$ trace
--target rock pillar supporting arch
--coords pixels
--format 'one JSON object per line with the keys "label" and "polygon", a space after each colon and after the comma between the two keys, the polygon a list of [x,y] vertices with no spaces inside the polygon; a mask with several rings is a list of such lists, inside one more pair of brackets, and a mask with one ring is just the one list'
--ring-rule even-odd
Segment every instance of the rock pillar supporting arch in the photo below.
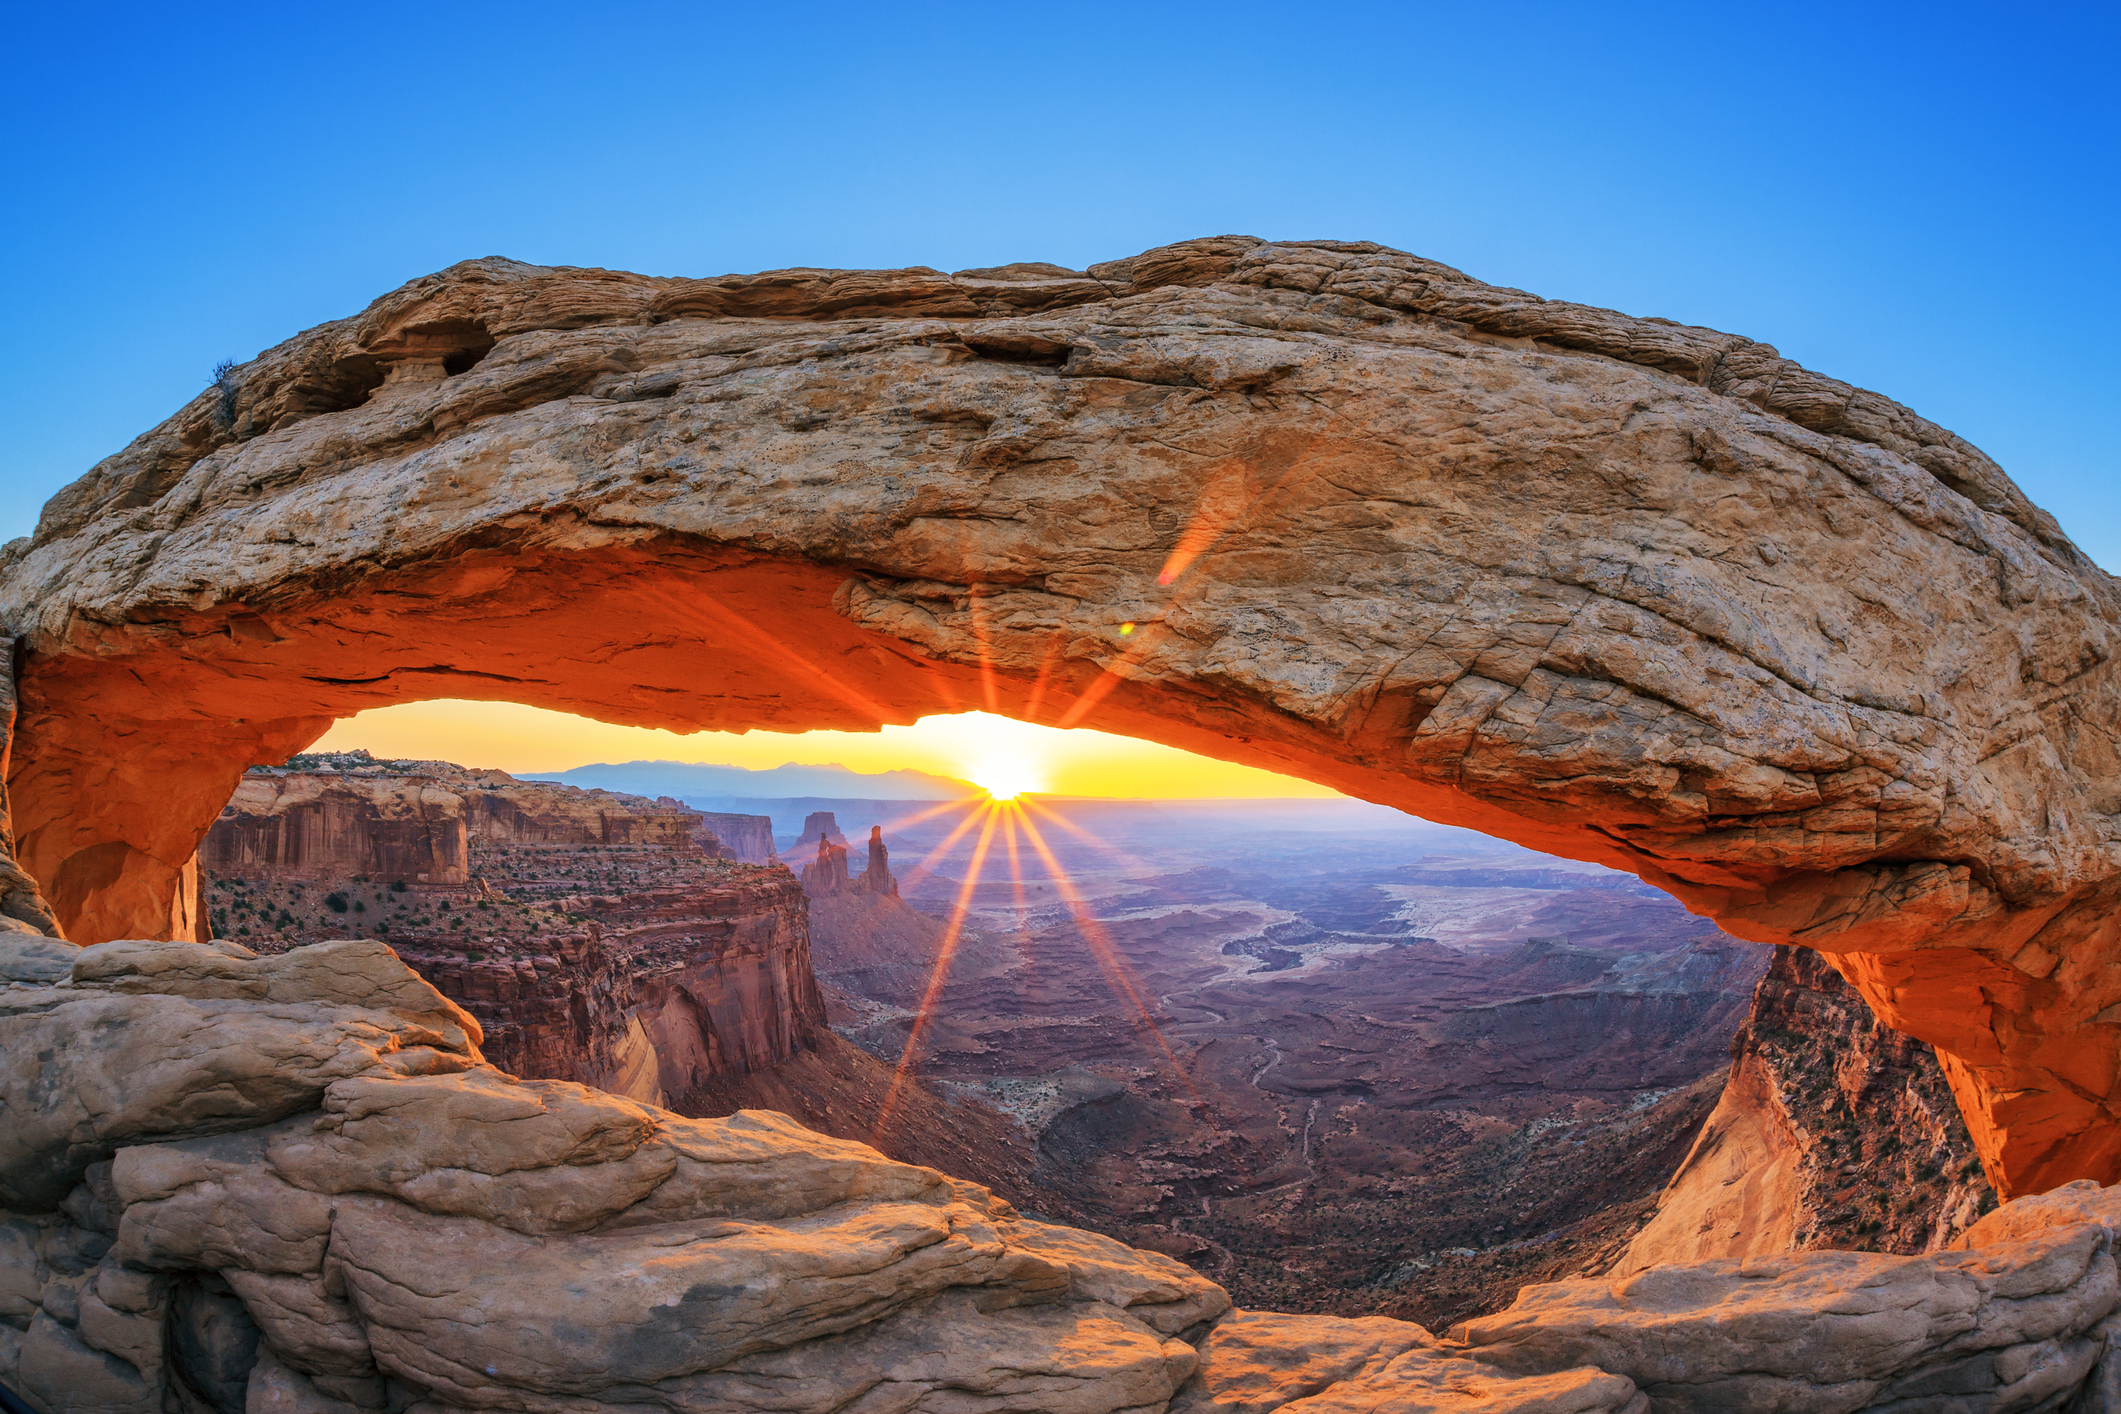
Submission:
{"label": "rock pillar supporting arch", "polygon": [[2121,1178],[2121,980],[2114,920],[2121,879],[2121,592],[1977,450],[1888,400],[1818,377],[1738,337],[1542,301],[1379,246],[1225,237],[1087,270],[785,272],[698,282],[472,261],[274,348],[244,370],[233,419],[207,395],[63,492],[0,569],[0,614],[20,642],[21,715],[9,775],[19,855],[76,939],[184,932],[185,862],[246,763],[283,757],[360,708],[436,696],[507,699],[672,729],[858,727],[971,708],[1124,732],[1301,775],[1379,802],[1640,874],[1743,937],[1825,950],[1890,1021],[1941,1047],[1999,1189],[2023,1193],[2075,1177]]}

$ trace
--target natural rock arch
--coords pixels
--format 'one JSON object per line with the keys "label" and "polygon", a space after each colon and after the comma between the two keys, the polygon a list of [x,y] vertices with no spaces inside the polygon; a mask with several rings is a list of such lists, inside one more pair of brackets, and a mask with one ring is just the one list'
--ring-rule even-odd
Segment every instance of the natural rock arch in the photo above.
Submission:
{"label": "natural rock arch", "polygon": [[[292,339],[241,370],[232,408],[213,390],[61,493],[0,564],[0,612],[15,639],[21,710],[8,771],[17,854],[74,940],[195,934],[193,850],[246,764],[282,758],[352,711],[424,697],[498,698],[674,729],[857,727],[970,708],[1120,731],[1304,776],[1379,802],[1641,875],[1744,938],[1821,948],[1889,1022],[1938,1045],[1999,1190],[2022,1194],[2078,1177],[2120,1178],[2121,680],[2113,660],[2121,592],[1978,450],[1905,409],[1722,333],[1546,301],[1375,245],[1223,238],[1175,245],[1079,273],[1033,264],[980,271],[792,271],[700,281],[468,261]],[[20,876],[6,910],[43,917]]]}

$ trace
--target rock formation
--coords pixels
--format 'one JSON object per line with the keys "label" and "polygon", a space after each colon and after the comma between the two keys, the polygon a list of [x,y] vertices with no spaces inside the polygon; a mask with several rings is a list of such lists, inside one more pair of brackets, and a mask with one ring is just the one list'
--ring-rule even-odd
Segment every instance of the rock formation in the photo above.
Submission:
{"label": "rock formation", "polygon": [[850,878],[847,862],[848,851],[845,846],[833,843],[829,836],[819,836],[816,841],[815,853],[802,867],[801,882],[805,893],[813,898],[852,893],[855,882]]}
{"label": "rock formation", "polygon": [[[772,1069],[813,1044],[825,1012],[811,968],[807,914],[801,890],[785,870],[714,864],[699,842],[698,816],[678,802],[537,782],[443,762],[378,762],[361,752],[292,758],[288,766],[249,772],[201,848],[214,900],[235,880],[255,897],[262,882],[302,878],[338,892],[279,907],[289,926],[246,928],[236,940],[270,952],[350,926],[388,940],[405,960],[481,1022],[487,1059],[516,1075],[587,1083],[623,1096],[698,1113],[694,1098],[710,1082]],[[662,886],[600,891],[619,878]],[[227,938],[228,912],[216,906],[209,916]]]}
{"label": "rock formation", "polygon": [[1936,1057],[1928,1047],[1881,1024],[1848,983],[1816,954],[1783,947],[1756,989],[1747,1021],[1732,1041],[1733,1067],[1720,1101],[1659,1200],[1657,1213],[1613,1270],[1627,1276],[1661,1263],[1766,1257],[1827,1247],[1911,1254],[1942,1249],[1995,1203]]}
{"label": "rock formation", "polygon": [[866,869],[856,885],[860,890],[876,896],[896,896],[898,892],[897,882],[889,870],[889,851],[883,840],[881,826],[872,826],[868,842]]}
{"label": "rock formation", "polygon": [[805,841],[815,840],[815,854],[804,865],[801,878],[803,890],[813,901],[840,895],[865,895],[876,898],[896,898],[899,889],[888,865],[889,851],[882,838],[881,826],[872,826],[867,846],[867,865],[859,875],[850,874],[849,849],[840,833],[832,812],[818,812],[808,818],[804,840],[798,842],[798,850]]}
{"label": "rock formation", "polygon": [[792,852],[799,857],[805,855],[816,845],[829,844],[844,851],[849,846],[837,823],[835,811],[813,811],[806,815],[803,830],[792,848]]}
{"label": "rock formation", "polygon": [[354,710],[425,697],[489,696],[669,729],[867,727],[970,707],[1144,736],[1332,784],[1361,797],[1638,874],[1745,938],[1828,951],[1887,1023],[1937,1045],[1993,1179],[2006,1194],[2121,1173],[2121,1027],[2111,919],[2121,892],[2121,591],[1975,447],[1885,398],[1818,375],[1743,337],[1532,297],[1371,243],[1212,237],[1073,272],[1031,264],[964,272],[800,270],[693,280],[477,260],[411,283],[354,316],[306,331],[235,371],[232,415],[210,391],[63,490],[0,568],[0,629],[19,641],[21,711],[9,775],[18,858],[73,939],[188,935],[198,908],[188,861],[247,763],[281,759]]}
{"label": "rock formation", "polygon": [[391,935],[392,946],[420,973],[492,1030],[488,1058],[511,1072],[533,1077],[575,1080],[626,1096],[697,1113],[694,1094],[718,1079],[771,1069],[811,1046],[824,1024],[824,1006],[811,967],[807,922],[800,887],[783,869],[727,880],[715,888],[697,886],[587,901],[591,921],[575,932],[517,937],[468,934]]}
{"label": "rock formation", "polygon": [[751,864],[776,864],[780,862],[774,846],[771,816],[710,812],[701,812],[701,827],[715,836],[715,847],[724,857]]}
{"label": "rock formation", "polygon": [[432,885],[466,885],[470,880],[464,797],[429,776],[247,773],[200,846],[200,867],[210,875],[248,879],[344,880],[357,876]]}
{"label": "rock formation", "polygon": [[2004,1208],[1963,1235],[1959,1250],[1909,1258],[1840,1252],[1663,1268],[1625,1282],[1565,1282],[1527,1288],[1511,1310],[1437,1337],[1410,1323],[1232,1312],[1222,1289],[1168,1258],[1023,1217],[984,1189],[756,1111],[700,1122],[567,1082],[515,1080],[480,1061],[478,1024],[376,943],[349,939],[262,958],[229,943],[116,942],[83,949],[17,932],[0,936],[0,1105],[0,1378],[48,1411],[628,1410],[642,1408],[808,1411],[944,1408],[970,1414],[1132,1412],[1646,1414],[1649,1410],[1916,1411],[2115,1410],[2119,1191],[2083,1184]]}

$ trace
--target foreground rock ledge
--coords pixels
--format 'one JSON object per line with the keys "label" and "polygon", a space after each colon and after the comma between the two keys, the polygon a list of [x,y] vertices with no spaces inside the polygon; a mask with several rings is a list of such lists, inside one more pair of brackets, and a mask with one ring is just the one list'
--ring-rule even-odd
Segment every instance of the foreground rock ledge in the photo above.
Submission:
{"label": "foreground rock ledge", "polygon": [[788,271],[696,281],[474,260],[271,349],[54,498],[35,536],[0,561],[0,626],[20,640],[22,716],[8,777],[22,870],[0,876],[0,914],[76,939],[200,935],[189,859],[247,763],[279,760],[355,710],[428,696],[503,698],[663,728],[862,727],[972,707],[1130,733],[1331,783],[1356,795],[1639,874],[1742,937],[1827,951],[1886,1022],[1938,1045],[1999,1192],[2121,1177],[2121,989],[2113,917],[2121,892],[2121,593],[1984,454],[1920,415],[1730,334],[1539,299],[1375,244],[1212,237],[1075,272],[1036,264],[972,271]]}
{"label": "foreground rock ledge", "polygon": [[1967,1235],[1975,1250],[1907,1259],[1841,1252],[1655,1269],[1631,1280],[1528,1287],[1514,1308],[1438,1339],[1411,1323],[1233,1312],[1222,1289],[1169,1258],[1021,1216],[986,1190],[758,1112],[699,1122],[568,1082],[520,1082],[480,1060],[476,1023],[373,941],[335,941],[263,958],[227,943],[116,942],[86,949],[17,935],[0,943],[0,1378],[46,1410],[125,1414],[684,1410],[1267,1414],[1268,1410],[1642,1414],[1651,1409],[1777,1411],[2114,1409],[2117,1191],[2086,1184],[2000,1209]]}

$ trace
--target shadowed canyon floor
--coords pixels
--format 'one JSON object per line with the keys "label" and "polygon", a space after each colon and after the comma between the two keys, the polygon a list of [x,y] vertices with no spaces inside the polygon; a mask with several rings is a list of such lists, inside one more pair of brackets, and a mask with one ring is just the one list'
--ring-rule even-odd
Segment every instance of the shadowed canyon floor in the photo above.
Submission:
{"label": "shadowed canyon floor", "polygon": [[[1251,1305],[1352,1315],[1385,1312],[1439,1327],[1506,1306],[1522,1283],[1603,1270],[1621,1260],[1723,1093],[1731,1046],[1773,951],[1724,938],[1634,881],[1353,805],[1058,803],[1031,817],[1060,870],[1022,843],[1013,873],[994,850],[918,1048],[916,1073],[1008,1111],[1039,1137],[1039,1182],[1070,1200],[1069,1218],[1189,1261]],[[1899,1132],[1879,1082],[1818,1129],[1839,1136],[1828,1171],[1904,1142],[1907,1171],[1875,1189],[1860,1175],[1809,1206],[1820,1227],[1780,1243],[1925,1251],[1973,1220],[1985,1184],[1955,1224],[1932,1234],[1947,1197],[1916,1164],[1966,1180],[1972,1145],[1948,1105],[1935,1144]],[[812,899],[814,954],[837,1027],[893,1062],[903,1054],[944,928],[902,908]],[[969,855],[963,840],[906,891],[916,908],[947,917]],[[948,816],[897,830],[900,860],[943,839]],[[1943,1077],[1926,1050],[1908,1059],[1937,1105]],[[1761,1022],[1761,1031],[1794,1041],[1785,1015]]]}

